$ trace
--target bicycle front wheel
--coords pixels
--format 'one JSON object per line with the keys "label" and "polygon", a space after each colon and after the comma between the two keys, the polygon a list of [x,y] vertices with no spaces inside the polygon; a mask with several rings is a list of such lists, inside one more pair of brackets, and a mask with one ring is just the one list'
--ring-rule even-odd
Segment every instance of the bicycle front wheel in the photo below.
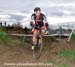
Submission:
{"label": "bicycle front wheel", "polygon": [[38,59],[39,58],[40,58],[42,51],[42,49],[43,45],[39,43],[39,41],[38,39],[37,45],[34,46],[33,55],[34,57]]}

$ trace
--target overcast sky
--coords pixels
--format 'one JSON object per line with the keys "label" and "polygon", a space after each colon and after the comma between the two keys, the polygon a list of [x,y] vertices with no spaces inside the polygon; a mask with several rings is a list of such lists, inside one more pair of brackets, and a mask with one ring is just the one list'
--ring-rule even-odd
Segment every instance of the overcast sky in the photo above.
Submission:
{"label": "overcast sky", "polygon": [[29,22],[30,21],[28,21],[30,17],[30,16],[33,12],[33,9],[38,6],[41,7],[43,14],[44,12],[47,17],[49,24],[54,24],[68,22],[75,22],[75,0],[0,0],[0,21],[6,21],[10,24],[14,23],[18,21],[21,21],[22,26],[23,25],[27,24],[28,26]]}

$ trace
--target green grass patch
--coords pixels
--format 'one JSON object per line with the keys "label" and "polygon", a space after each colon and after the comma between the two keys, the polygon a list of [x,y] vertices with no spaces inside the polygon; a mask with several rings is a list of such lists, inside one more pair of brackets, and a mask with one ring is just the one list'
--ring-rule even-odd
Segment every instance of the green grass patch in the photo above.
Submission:
{"label": "green grass patch", "polygon": [[69,50],[63,49],[59,51],[59,55],[63,57],[64,56],[68,58],[69,60],[74,61],[75,59],[75,50]]}
{"label": "green grass patch", "polygon": [[60,67],[69,67],[65,64],[61,64],[61,65],[58,66]]}
{"label": "green grass patch", "polygon": [[0,31],[0,43],[3,43],[7,45],[11,42],[11,38],[5,33],[6,32]]}
{"label": "green grass patch", "polygon": [[65,64],[59,64],[55,66],[58,67],[70,67]]}

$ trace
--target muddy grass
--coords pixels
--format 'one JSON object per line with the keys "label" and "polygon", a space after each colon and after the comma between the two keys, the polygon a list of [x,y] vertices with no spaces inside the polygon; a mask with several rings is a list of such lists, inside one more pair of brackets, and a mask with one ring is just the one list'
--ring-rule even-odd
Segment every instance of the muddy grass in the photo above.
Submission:
{"label": "muddy grass", "polygon": [[32,42],[31,37],[27,37],[26,39],[22,37],[11,37],[12,41],[11,43],[10,41],[10,45],[7,45],[3,43],[0,43],[0,67],[38,67],[38,65],[34,66],[36,65],[32,66],[34,65],[30,66],[20,65],[19,66],[12,64],[14,65],[4,65],[7,63],[16,63],[14,64],[23,63],[49,63],[52,65],[48,66],[47,65],[41,66],[39,64],[39,67],[75,67],[75,60],[69,60],[69,58],[68,58],[64,55],[65,56],[61,56],[59,52],[63,49],[64,50],[69,50],[74,51],[75,49],[75,42],[71,42],[69,43],[67,42],[67,38],[57,39],[59,38],[51,37],[46,38],[48,37],[44,37],[44,42],[42,54],[40,58],[38,60],[33,57],[33,54],[31,48],[32,43],[31,45]]}

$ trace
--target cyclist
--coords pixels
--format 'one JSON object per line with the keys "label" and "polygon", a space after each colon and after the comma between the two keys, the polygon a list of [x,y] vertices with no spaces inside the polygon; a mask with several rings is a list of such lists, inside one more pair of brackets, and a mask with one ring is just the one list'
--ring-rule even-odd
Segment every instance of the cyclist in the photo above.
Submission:
{"label": "cyclist", "polygon": [[40,31],[41,36],[40,37],[40,41],[39,41],[42,46],[43,42],[43,36],[45,33],[45,31],[48,27],[48,25],[46,17],[42,12],[41,14],[41,10],[40,7],[36,7],[34,10],[34,12],[31,16],[30,24],[32,28],[33,34],[33,36],[32,41],[33,39],[32,51],[34,49],[34,45],[36,45],[36,40],[37,42],[36,37],[37,33],[39,32],[38,27],[38,25],[41,29],[41,33]]}

